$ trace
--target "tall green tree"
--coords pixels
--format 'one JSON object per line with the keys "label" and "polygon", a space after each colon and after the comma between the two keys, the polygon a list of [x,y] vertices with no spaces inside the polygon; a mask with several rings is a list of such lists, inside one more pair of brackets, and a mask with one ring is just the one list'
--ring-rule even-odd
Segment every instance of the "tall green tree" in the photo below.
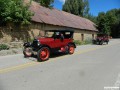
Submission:
{"label": "tall green tree", "polygon": [[97,16],[91,15],[93,14],[89,14],[86,16],[84,17],[90,20],[95,23],[97,23]]}
{"label": "tall green tree", "polygon": [[86,17],[84,16],[88,16],[89,10],[89,4],[88,0],[66,0],[64,5],[63,6],[62,10],[76,15],[82,16]]}
{"label": "tall green tree", "polygon": [[108,21],[107,17],[106,19],[106,14],[104,12],[100,12],[97,18],[98,23],[97,23],[99,31],[106,34],[110,34],[110,27]]}
{"label": "tall green tree", "polygon": [[98,28],[100,31],[100,32],[108,34],[114,37],[120,37],[120,9],[112,9],[112,10],[105,12],[107,13],[102,12],[98,14],[97,21]]}
{"label": "tall green tree", "polygon": [[41,4],[42,6],[50,8],[53,7],[54,0],[33,0]]}
{"label": "tall green tree", "polygon": [[2,21],[1,25],[3,23],[10,23],[8,22],[13,23],[28,24],[30,24],[31,16],[34,14],[27,9],[29,9],[29,5],[28,4],[26,5],[25,6],[23,0],[0,0],[0,17]]}
{"label": "tall green tree", "polygon": [[120,38],[120,9],[113,9],[109,11],[106,13],[106,15],[109,21],[109,23],[111,34],[113,37],[118,37],[119,36]]}
{"label": "tall green tree", "polygon": [[4,16],[2,15],[5,11],[6,6],[7,8],[8,2],[10,0],[0,0],[0,18],[1,22],[0,20],[0,25],[4,24]]}
{"label": "tall green tree", "polygon": [[90,8],[89,9],[89,4],[88,0],[83,0],[83,15],[84,17],[88,17]]}

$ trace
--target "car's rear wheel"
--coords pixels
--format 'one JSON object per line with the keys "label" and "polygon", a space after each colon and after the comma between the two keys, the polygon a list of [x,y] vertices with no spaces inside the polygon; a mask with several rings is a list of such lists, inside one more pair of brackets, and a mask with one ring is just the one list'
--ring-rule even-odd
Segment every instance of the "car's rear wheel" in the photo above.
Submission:
{"label": "car's rear wheel", "polygon": [[27,47],[29,48],[25,48],[23,51],[24,57],[31,57],[32,55],[32,53],[31,48]]}
{"label": "car's rear wheel", "polygon": [[72,45],[69,45],[68,53],[71,54],[73,54],[75,49],[75,46],[71,44]]}
{"label": "car's rear wheel", "polygon": [[99,42],[97,40],[96,44],[99,45]]}
{"label": "car's rear wheel", "polygon": [[38,56],[38,61],[40,62],[48,60],[50,55],[50,51],[48,47],[42,47],[38,52],[37,58]]}
{"label": "car's rear wheel", "polygon": [[108,44],[108,41],[106,41],[106,44]]}
{"label": "car's rear wheel", "polygon": [[103,41],[102,42],[101,40],[100,45],[103,45]]}

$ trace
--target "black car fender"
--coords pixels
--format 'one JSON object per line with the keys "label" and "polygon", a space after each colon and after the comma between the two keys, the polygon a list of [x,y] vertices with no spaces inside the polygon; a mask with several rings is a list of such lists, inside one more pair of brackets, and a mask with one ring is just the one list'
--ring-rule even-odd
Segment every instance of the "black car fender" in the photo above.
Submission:
{"label": "black car fender", "polygon": [[33,45],[29,42],[26,42],[22,45],[25,47],[31,47]]}
{"label": "black car fender", "polygon": [[40,50],[42,47],[48,47],[51,51],[51,47],[47,46],[49,45],[40,44],[39,47]]}

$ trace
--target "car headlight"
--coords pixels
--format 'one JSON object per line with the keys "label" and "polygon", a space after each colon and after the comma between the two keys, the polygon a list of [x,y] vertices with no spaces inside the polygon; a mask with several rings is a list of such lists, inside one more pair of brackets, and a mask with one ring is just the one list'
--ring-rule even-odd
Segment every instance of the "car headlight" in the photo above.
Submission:
{"label": "car headlight", "polygon": [[40,41],[38,40],[37,39],[38,43],[37,45],[39,46],[40,45]]}
{"label": "car headlight", "polygon": [[38,42],[38,47],[40,45]]}

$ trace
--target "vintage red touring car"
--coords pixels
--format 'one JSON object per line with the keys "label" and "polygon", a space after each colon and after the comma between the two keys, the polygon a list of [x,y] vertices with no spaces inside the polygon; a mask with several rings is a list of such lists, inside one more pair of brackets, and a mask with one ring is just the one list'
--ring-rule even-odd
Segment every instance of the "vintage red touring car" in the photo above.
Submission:
{"label": "vintage red touring car", "polygon": [[73,41],[73,36],[74,32],[70,30],[48,30],[44,32],[46,33],[45,34],[44,37],[38,37],[34,39],[32,43],[28,42],[24,43],[24,48],[23,53],[25,57],[31,57],[33,55],[37,55],[38,61],[45,61],[49,59],[50,55],[50,54],[58,52],[62,52],[68,54],[73,54],[76,47],[75,43]]}

